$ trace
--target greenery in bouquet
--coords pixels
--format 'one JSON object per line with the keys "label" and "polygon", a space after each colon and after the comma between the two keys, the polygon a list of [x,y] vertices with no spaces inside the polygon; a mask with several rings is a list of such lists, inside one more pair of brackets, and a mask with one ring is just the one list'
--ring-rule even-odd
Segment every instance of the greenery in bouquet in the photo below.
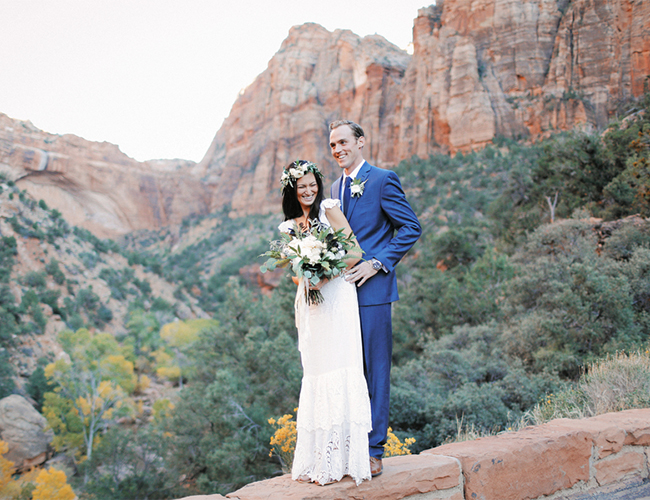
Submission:
{"label": "greenery in bouquet", "polygon": [[[273,270],[278,267],[285,267],[290,264],[294,274],[309,287],[318,285],[322,280],[335,278],[342,274],[346,266],[345,259],[348,252],[357,246],[354,234],[346,236],[343,230],[336,230],[315,220],[310,220],[310,229],[302,232],[292,221],[285,221],[279,227],[281,233],[281,239],[270,242],[270,250],[262,254],[267,260],[261,267],[262,273]],[[317,304],[322,303],[323,297],[320,290],[310,288],[305,295],[308,304]]]}

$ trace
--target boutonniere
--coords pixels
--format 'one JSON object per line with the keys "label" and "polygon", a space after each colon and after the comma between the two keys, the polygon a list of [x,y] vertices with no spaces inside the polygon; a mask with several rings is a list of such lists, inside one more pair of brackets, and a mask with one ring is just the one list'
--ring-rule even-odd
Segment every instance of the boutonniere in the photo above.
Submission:
{"label": "boutonniere", "polygon": [[366,180],[362,182],[359,178],[356,178],[352,181],[350,189],[352,198],[353,197],[361,197],[363,194],[367,180]]}

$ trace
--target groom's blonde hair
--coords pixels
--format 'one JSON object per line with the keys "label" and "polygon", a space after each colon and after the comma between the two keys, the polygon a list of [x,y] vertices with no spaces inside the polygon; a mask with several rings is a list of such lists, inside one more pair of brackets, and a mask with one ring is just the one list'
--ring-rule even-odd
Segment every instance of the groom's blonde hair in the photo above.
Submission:
{"label": "groom's blonde hair", "polygon": [[358,139],[365,136],[364,132],[360,125],[352,121],[348,120],[338,120],[330,123],[329,128],[330,132],[336,128],[343,125],[348,125],[351,129],[356,139]]}

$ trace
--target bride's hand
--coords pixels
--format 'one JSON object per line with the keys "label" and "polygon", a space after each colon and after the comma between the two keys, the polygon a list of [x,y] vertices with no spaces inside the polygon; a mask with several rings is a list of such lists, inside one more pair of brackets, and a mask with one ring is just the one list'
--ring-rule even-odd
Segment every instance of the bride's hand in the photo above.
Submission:
{"label": "bride's hand", "polygon": [[319,290],[330,280],[326,278],[324,278],[315,285],[312,285],[310,282],[310,290]]}

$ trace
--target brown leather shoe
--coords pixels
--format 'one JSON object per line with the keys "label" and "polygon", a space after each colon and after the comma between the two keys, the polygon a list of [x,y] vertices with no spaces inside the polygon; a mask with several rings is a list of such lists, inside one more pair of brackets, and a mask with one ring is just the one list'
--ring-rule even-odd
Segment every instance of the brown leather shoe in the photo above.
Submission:
{"label": "brown leather shoe", "polygon": [[383,470],[382,460],[374,457],[370,457],[370,468],[372,477],[374,477],[382,474]]}

